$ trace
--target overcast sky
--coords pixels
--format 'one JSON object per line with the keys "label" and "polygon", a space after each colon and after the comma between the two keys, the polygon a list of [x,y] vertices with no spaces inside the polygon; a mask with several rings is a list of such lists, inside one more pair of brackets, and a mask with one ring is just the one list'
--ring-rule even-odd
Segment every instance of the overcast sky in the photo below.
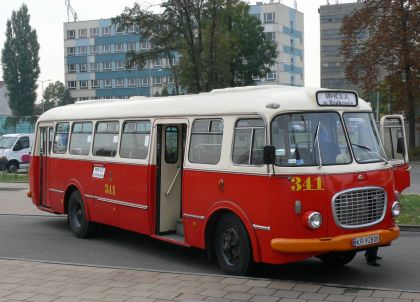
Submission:
{"label": "overcast sky", "polygon": [[[30,23],[32,27],[36,29],[40,46],[40,62],[41,74],[38,80],[46,80],[50,79],[54,81],[58,80],[64,82],[64,60],[63,37],[63,22],[67,22],[67,12],[64,0],[27,0],[25,3],[27,4],[31,18]],[[320,86],[320,67],[319,18],[318,9],[320,5],[326,4],[326,0],[297,0],[297,6],[298,10],[304,13],[304,35],[305,81],[305,86]],[[108,1],[98,0],[71,0],[71,4],[78,16],[78,20],[88,20],[114,17],[123,11],[126,6],[132,6],[135,1],[131,0]],[[0,49],[2,49],[4,44],[7,19],[10,19],[13,10],[17,10],[24,2],[19,0],[11,0],[7,1],[2,1],[0,13]],[[137,1],[143,5],[158,5],[159,0]],[[284,0],[280,2],[293,7],[293,0]],[[340,0],[339,3],[356,2],[352,0]],[[40,99],[41,91],[41,87],[38,88],[38,99]],[[249,4],[255,4],[256,0],[251,0]],[[2,79],[2,71],[0,67],[0,79]],[[331,0],[330,3],[335,3],[335,0]],[[44,87],[49,83],[44,83]]]}

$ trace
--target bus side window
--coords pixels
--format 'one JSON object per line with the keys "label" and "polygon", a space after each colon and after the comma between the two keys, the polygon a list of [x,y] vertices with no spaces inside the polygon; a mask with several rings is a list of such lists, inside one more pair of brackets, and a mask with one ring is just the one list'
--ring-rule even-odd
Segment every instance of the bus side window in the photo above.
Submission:
{"label": "bus side window", "polygon": [[71,132],[69,152],[70,154],[79,155],[89,155],[92,139],[92,122],[74,122],[72,128],[72,132]]}
{"label": "bus side window", "polygon": [[237,121],[235,128],[234,140],[232,156],[232,161],[234,164],[247,165],[263,165],[263,150],[265,143],[265,127],[263,119],[242,119]]}
{"label": "bus side window", "polygon": [[59,154],[63,154],[66,153],[69,133],[70,124],[67,122],[63,122],[65,123],[57,123],[56,128],[55,135],[54,133],[53,153]]}
{"label": "bus side window", "polygon": [[93,147],[93,155],[98,156],[111,157],[115,157],[117,150],[118,143],[119,137],[119,121],[110,121],[108,122],[98,122],[96,125],[94,140]]}
{"label": "bus side window", "polygon": [[210,164],[216,164],[219,162],[221,155],[222,142],[223,134],[223,121],[220,119],[200,119],[194,121],[191,134],[191,140],[189,152],[189,160],[191,163]]}
{"label": "bus side window", "polygon": [[141,159],[146,159],[148,155],[149,142],[150,138],[151,125],[150,121],[128,121],[124,123],[121,138],[120,155],[122,158]]}

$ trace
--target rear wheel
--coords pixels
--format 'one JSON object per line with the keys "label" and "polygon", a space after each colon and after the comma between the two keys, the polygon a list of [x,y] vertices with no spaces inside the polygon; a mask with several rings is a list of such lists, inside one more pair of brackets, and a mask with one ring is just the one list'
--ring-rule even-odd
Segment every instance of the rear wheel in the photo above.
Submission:
{"label": "rear wheel", "polygon": [[234,214],[229,214],[222,216],[216,227],[215,238],[215,251],[218,262],[223,271],[229,274],[236,275],[245,275],[250,268],[252,263],[252,252],[249,237],[243,224]]}
{"label": "rear wheel", "polygon": [[80,238],[88,238],[94,236],[97,232],[98,227],[94,222],[87,221],[85,207],[80,192],[76,190],[72,192],[69,199],[68,212],[68,220],[70,228],[75,235]]}
{"label": "rear wheel", "polygon": [[356,254],[357,253],[353,251],[350,251],[346,252],[335,252],[319,256],[319,257],[324,264],[332,266],[342,266],[347,264],[353,260]]}

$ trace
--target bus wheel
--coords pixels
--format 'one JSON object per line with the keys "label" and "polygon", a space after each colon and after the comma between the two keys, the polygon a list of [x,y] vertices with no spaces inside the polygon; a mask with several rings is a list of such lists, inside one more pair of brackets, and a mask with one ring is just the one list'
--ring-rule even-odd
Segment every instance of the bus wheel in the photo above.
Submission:
{"label": "bus wheel", "polygon": [[215,244],[216,256],[219,264],[223,271],[229,274],[236,275],[245,275],[250,268],[252,261],[251,253],[252,254],[250,242],[246,229],[240,220],[234,214],[228,214],[223,216],[222,216],[216,227],[215,238]]}
{"label": "bus wheel", "polygon": [[349,251],[345,252],[334,252],[319,256],[319,257],[324,264],[332,266],[342,266],[347,264],[353,260],[356,254],[356,252],[352,251]]}
{"label": "bus wheel", "polygon": [[86,220],[86,214],[84,205],[81,194],[76,190],[71,193],[69,200],[68,209],[68,220],[70,228],[75,235],[80,238],[88,238],[93,236],[95,232],[95,224]]}

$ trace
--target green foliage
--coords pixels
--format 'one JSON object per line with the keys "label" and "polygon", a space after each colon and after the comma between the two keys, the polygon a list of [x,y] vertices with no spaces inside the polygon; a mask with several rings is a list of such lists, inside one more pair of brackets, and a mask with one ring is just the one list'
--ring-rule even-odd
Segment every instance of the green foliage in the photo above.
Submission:
{"label": "green foliage", "polygon": [[40,73],[39,62],[39,45],[36,32],[29,24],[30,18],[27,7],[24,3],[17,12],[13,11],[11,19],[7,21],[6,38],[2,52],[2,58],[3,74],[4,80],[7,85],[9,100],[9,105],[14,116],[29,116],[33,114],[37,86],[36,82]]}
{"label": "green foliage", "polygon": [[63,106],[69,104],[71,104],[75,101],[71,98],[69,90],[65,88],[64,84],[59,81],[54,82],[56,83],[50,83],[46,88],[44,91],[43,97],[44,105],[44,112],[47,111],[52,108],[59,106]]}
{"label": "green foliage", "polygon": [[113,22],[126,29],[133,24],[138,28],[142,39],[152,42],[153,47],[149,50],[136,53],[132,52],[128,53],[128,66],[136,65],[141,69],[148,66],[148,61],[162,57],[179,59],[179,63],[171,67],[175,83],[175,93],[179,92],[178,83],[189,92],[194,93],[211,90],[217,88],[248,85],[253,83],[252,76],[261,76],[269,72],[269,66],[274,64],[277,55],[276,48],[276,43],[266,40],[260,21],[249,14],[249,6],[241,0],[165,0],[161,5],[162,13],[158,15],[142,7],[137,3],[131,8],[126,8],[122,14],[113,19]]}
{"label": "green foliage", "polygon": [[402,195],[400,199],[401,204],[402,208],[401,210],[401,214],[396,220],[398,224],[420,225],[420,196],[418,195]]}

